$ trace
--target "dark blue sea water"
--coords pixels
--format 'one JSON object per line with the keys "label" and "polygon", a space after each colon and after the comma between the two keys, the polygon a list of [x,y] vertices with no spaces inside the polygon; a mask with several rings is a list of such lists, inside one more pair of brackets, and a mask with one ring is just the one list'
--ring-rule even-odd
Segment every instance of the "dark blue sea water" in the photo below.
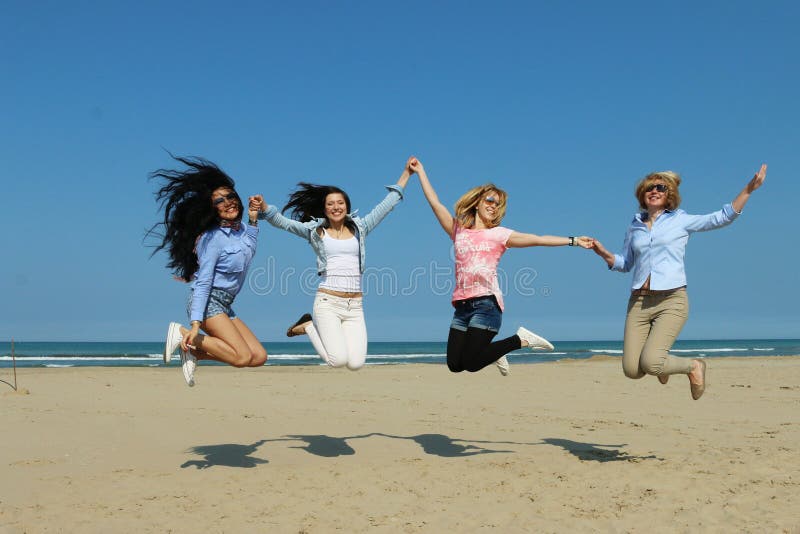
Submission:
{"label": "dark blue sea water", "polygon": [[[164,366],[162,359],[163,342],[23,342],[13,344],[17,367],[131,366],[135,367]],[[675,355],[691,357],[751,357],[800,355],[800,339],[787,340],[695,340],[677,341],[672,351]],[[445,342],[370,342],[367,364],[401,364],[418,363],[441,364],[445,362]],[[534,352],[523,350],[514,352],[513,364],[546,362],[567,359],[586,359],[599,354],[618,356],[622,353],[622,341],[570,341],[566,342],[554,342],[555,352]],[[323,365],[309,343],[298,342],[264,343],[269,355],[268,365]],[[11,342],[0,342],[0,368],[12,366]]]}

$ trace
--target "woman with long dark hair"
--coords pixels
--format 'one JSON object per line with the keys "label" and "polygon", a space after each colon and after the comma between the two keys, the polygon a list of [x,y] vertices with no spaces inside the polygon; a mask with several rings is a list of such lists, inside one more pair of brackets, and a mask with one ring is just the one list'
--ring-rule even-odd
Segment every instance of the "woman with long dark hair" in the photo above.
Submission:
{"label": "woman with long dark hair", "polygon": [[282,210],[290,213],[290,217],[283,216],[276,206],[265,204],[261,195],[250,198],[252,203],[261,207],[258,216],[276,227],[290,232],[308,241],[315,253],[320,280],[311,314],[305,314],[287,330],[287,337],[307,334],[318,355],[331,367],[346,367],[351,370],[358,370],[364,365],[367,351],[367,333],[363,310],[362,276],[364,272],[366,253],[365,238],[403,198],[403,192],[410,175],[407,165],[396,184],[387,186],[388,194],[369,214],[362,218],[352,214],[349,195],[339,187],[301,182]]}
{"label": "woman with long dark hair", "polygon": [[610,270],[621,272],[634,271],[625,322],[622,364],[625,376],[634,380],[653,374],[664,385],[671,375],[682,374],[688,376],[692,398],[697,401],[705,392],[707,364],[705,360],[676,357],[668,353],[688,318],[689,304],[684,259],[690,234],[717,229],[731,224],[741,213],[750,197],[764,182],[768,168],[765,163],[736,197],[717,211],[702,215],[691,215],[679,208],[681,201],[679,190],[681,178],[677,173],[666,171],[651,173],[638,182],[634,192],[640,210],[629,224],[620,255],[611,253],[598,240],[593,243],[594,250],[605,262]]}
{"label": "woman with long dark hair", "polygon": [[499,226],[506,212],[507,193],[493,184],[487,184],[470,189],[456,202],[454,215],[440,201],[420,161],[413,157],[408,165],[411,171],[417,173],[424,193],[440,225],[454,242],[456,286],[451,300],[455,309],[449,332],[447,347],[447,365],[451,372],[476,372],[495,362],[503,377],[510,372],[506,353],[522,348],[553,350],[551,342],[520,326],[515,335],[498,341],[492,341],[501,327],[504,304],[497,276],[497,266],[502,255],[508,248],[542,246],[579,246],[587,249],[592,247],[592,239],[587,237],[563,237],[522,233]]}
{"label": "woman with long dark hair", "polygon": [[163,185],[155,195],[164,213],[164,219],[149,231],[154,234],[159,226],[164,228],[162,240],[153,253],[166,248],[170,259],[167,265],[173,270],[177,278],[192,285],[186,309],[190,323],[189,330],[178,323],[170,323],[164,353],[164,361],[168,364],[173,353],[180,348],[184,378],[189,386],[193,386],[196,361],[206,359],[215,360],[237,367],[253,367],[263,365],[267,358],[266,350],[243,321],[237,317],[231,306],[245,280],[248,269],[256,250],[258,232],[255,208],[249,211],[249,224],[242,221],[243,206],[232,179],[214,164],[204,159],[175,157],[177,161],[187,166],[184,170],[159,169],[151,174],[151,178],[163,180]]}

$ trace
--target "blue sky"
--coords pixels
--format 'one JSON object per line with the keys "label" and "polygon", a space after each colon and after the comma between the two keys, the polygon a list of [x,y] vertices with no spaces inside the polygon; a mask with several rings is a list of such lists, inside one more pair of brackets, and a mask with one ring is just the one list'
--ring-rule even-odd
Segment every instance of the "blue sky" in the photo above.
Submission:
{"label": "blue sky", "polygon": [[[796,203],[800,189],[795,173],[800,166],[800,111],[796,89],[800,80],[800,8],[794,2],[302,2],[4,2],[0,3],[0,154],[7,226],[2,235],[0,340],[159,340],[171,320],[185,321],[186,286],[172,280],[162,254],[151,258],[142,235],[158,218],[149,171],[172,164],[165,151],[210,158],[235,178],[241,195],[259,193],[281,206],[298,180],[340,185],[363,214],[384,196],[383,184],[394,183],[410,153],[420,157],[442,199],[450,206],[468,188],[492,180],[511,194],[504,226],[538,234],[590,234],[617,251],[636,206],[633,184],[649,171],[671,169],[683,174],[683,208],[692,213],[713,211],[734,197],[763,162],[770,164],[767,180],[732,227],[691,237],[686,257],[691,311],[682,339],[800,337]],[[365,304],[370,340],[445,340],[451,314],[446,284],[451,266],[451,243],[436,223],[416,181],[409,183],[406,199],[369,238],[367,263],[380,282],[368,284]],[[500,264],[510,283],[502,335],[522,324],[554,340],[621,339],[630,275],[610,272],[592,252],[566,248],[509,250]],[[286,326],[311,307],[312,297],[299,283],[300,274],[315,264],[310,247],[298,238],[263,225],[250,286],[239,295],[234,308],[263,341],[283,340]]]}

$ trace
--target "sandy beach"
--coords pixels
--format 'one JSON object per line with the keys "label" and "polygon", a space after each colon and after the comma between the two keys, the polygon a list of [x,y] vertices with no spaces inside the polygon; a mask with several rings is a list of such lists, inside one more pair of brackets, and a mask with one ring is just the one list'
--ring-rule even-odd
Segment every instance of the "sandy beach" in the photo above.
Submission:
{"label": "sandy beach", "polygon": [[[652,376],[636,382],[623,377],[617,357],[514,367],[510,376],[503,379],[493,367],[476,374],[450,374],[444,365],[369,366],[357,373],[318,367],[272,367],[249,370],[200,366],[196,388],[185,387],[179,367],[36,369],[18,370],[19,393],[0,383],[3,435],[0,444],[0,531],[5,533],[68,532],[475,532],[495,530],[505,532],[800,532],[800,357],[711,359],[706,397],[692,402],[686,377],[675,377],[664,387]],[[1,369],[0,378],[11,381],[11,369]]]}

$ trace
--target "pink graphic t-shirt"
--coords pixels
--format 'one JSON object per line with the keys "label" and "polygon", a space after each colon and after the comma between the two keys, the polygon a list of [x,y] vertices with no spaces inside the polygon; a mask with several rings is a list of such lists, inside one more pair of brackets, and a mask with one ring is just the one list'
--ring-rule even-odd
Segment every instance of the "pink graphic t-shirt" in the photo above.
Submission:
{"label": "pink graphic t-shirt", "polygon": [[497,275],[497,266],[502,255],[507,249],[506,243],[513,232],[510,228],[498,227],[479,230],[464,228],[456,223],[454,230],[455,265],[456,277],[456,286],[452,296],[452,302],[483,296],[494,295],[501,310],[505,309]]}

